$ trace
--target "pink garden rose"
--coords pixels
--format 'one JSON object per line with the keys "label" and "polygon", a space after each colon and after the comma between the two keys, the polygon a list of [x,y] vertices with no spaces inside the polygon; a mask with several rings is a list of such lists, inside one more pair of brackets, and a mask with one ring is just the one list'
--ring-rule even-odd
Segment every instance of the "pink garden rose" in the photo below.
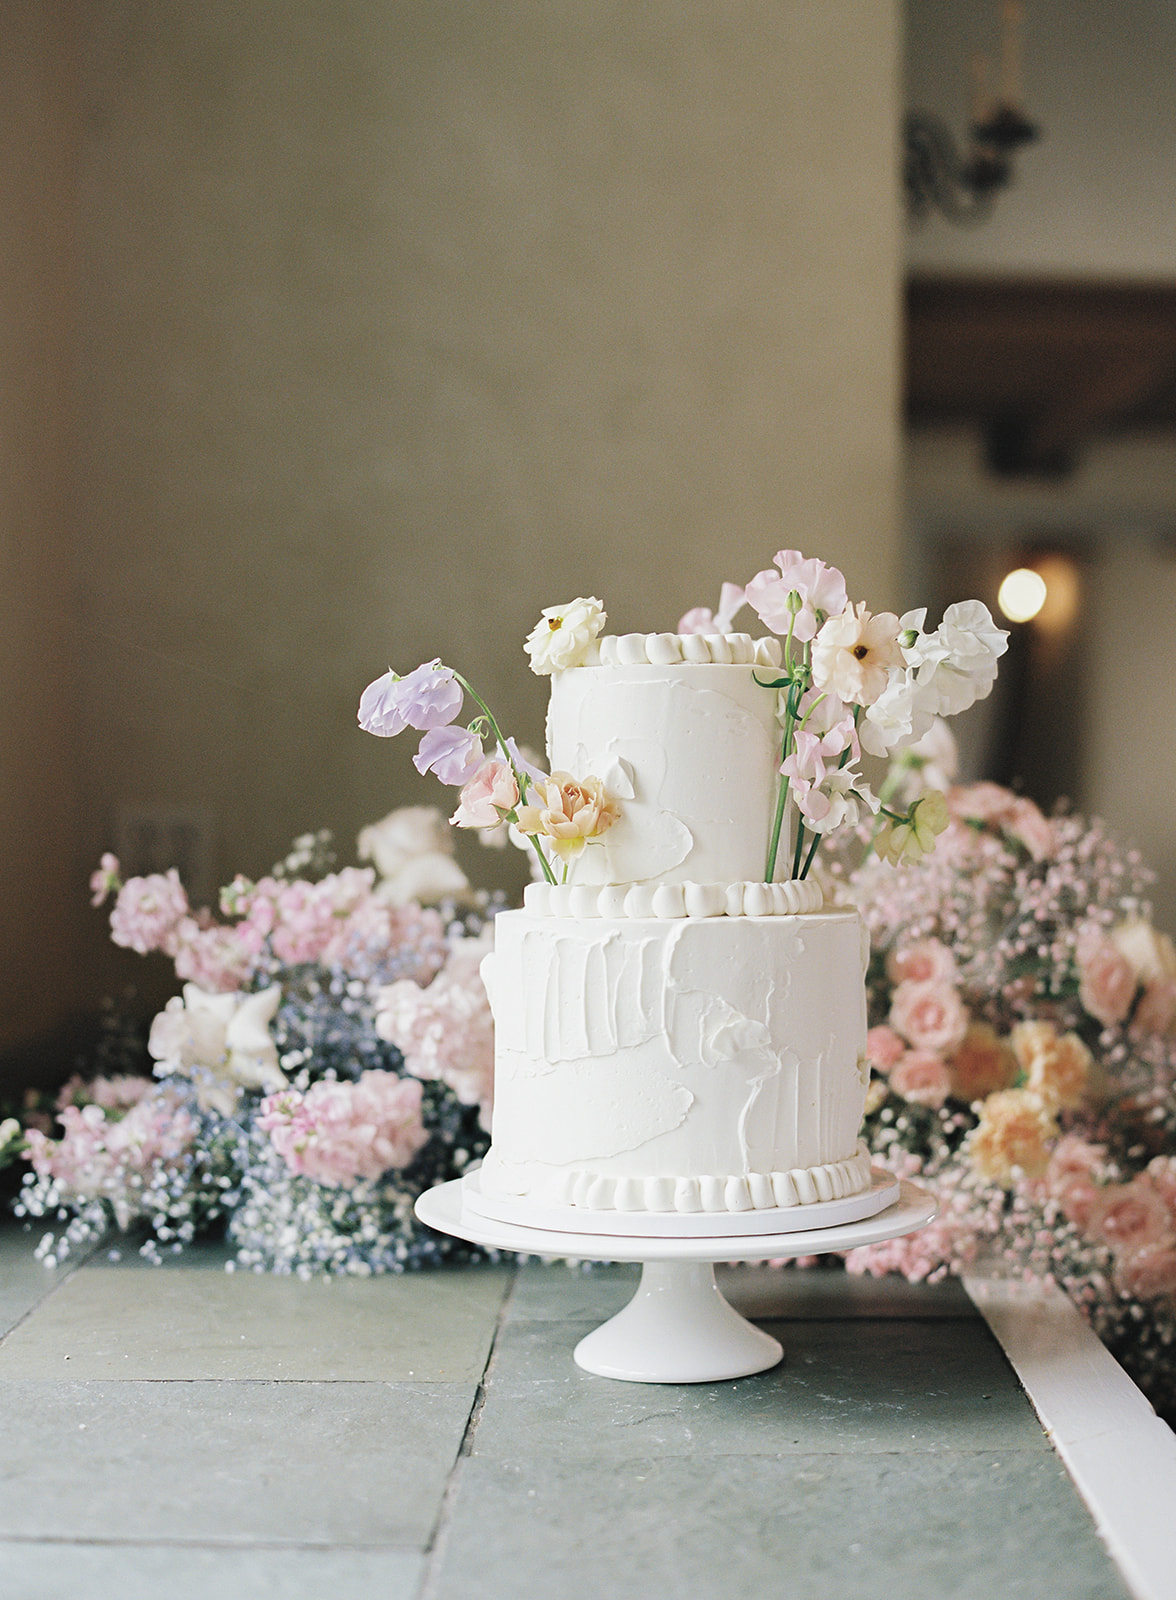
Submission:
{"label": "pink garden rose", "polygon": [[906,980],[917,982],[954,982],[957,975],[956,961],[951,951],[940,939],[926,938],[909,945],[894,947],[886,957],[887,976],[896,983]]}
{"label": "pink garden rose", "polygon": [[911,1049],[904,1054],[890,1072],[890,1082],[892,1089],[906,1100],[934,1108],[942,1106],[951,1089],[951,1077],[946,1063],[935,1051],[924,1049]]}
{"label": "pink garden rose", "polygon": [[884,1024],[875,1026],[868,1031],[866,1041],[866,1055],[871,1065],[879,1072],[885,1074],[889,1072],[903,1056],[907,1048],[903,1039],[891,1028]]}
{"label": "pink garden rose", "polygon": [[897,985],[893,993],[889,1018],[891,1026],[916,1048],[942,1053],[950,1052],[963,1041],[968,1025],[968,1014],[954,986],[948,982],[904,980]]}
{"label": "pink garden rose", "polygon": [[1119,1254],[1133,1253],[1146,1245],[1161,1243],[1176,1244],[1171,1217],[1163,1196],[1145,1172],[1124,1184],[1107,1184],[1099,1190],[1091,1210],[1088,1225],[1090,1235],[1108,1244]]}
{"label": "pink garden rose", "polygon": [[110,917],[111,936],[114,943],[144,955],[157,949],[168,955],[174,954],[176,925],[189,913],[188,899],[175,868],[164,874],[153,874],[129,879],[120,890]]}
{"label": "pink garden rose", "polygon": [[1067,1219],[1083,1230],[1087,1230],[1101,1186],[1099,1175],[1105,1158],[1105,1148],[1093,1144],[1077,1135],[1069,1134],[1059,1140],[1051,1156],[1045,1174],[1046,1193],[1058,1204]]}
{"label": "pink garden rose", "polygon": [[481,829],[498,827],[506,814],[513,812],[519,801],[519,788],[510,764],[500,758],[490,758],[480,767],[475,775],[460,792],[460,804],[450,820],[454,825],[465,828]]}
{"label": "pink garden rose", "polygon": [[1156,1240],[1124,1254],[1115,1261],[1114,1280],[1116,1288],[1127,1297],[1137,1300],[1176,1299],[1176,1243],[1160,1240]]}
{"label": "pink garden rose", "polygon": [[1116,944],[1098,924],[1087,923],[1078,932],[1075,949],[1079,972],[1079,997],[1087,1012],[1106,1027],[1114,1026],[1128,1015],[1136,992],[1137,980],[1133,968]]}

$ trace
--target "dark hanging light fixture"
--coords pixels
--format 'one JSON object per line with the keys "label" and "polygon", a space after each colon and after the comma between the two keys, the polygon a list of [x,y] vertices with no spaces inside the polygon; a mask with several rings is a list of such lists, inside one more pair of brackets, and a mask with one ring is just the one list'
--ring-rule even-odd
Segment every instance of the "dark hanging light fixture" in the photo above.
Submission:
{"label": "dark hanging light fixture", "polygon": [[977,57],[973,64],[973,101],[969,145],[962,153],[948,125],[936,115],[916,110],[907,114],[904,127],[904,179],[909,216],[917,222],[934,210],[955,223],[979,222],[990,214],[996,194],[1012,180],[1016,151],[1039,137],[1039,129],[1023,111],[1022,64],[1024,7],[1019,0],[1000,0],[1001,61],[1000,88],[995,98],[988,93],[986,61]]}

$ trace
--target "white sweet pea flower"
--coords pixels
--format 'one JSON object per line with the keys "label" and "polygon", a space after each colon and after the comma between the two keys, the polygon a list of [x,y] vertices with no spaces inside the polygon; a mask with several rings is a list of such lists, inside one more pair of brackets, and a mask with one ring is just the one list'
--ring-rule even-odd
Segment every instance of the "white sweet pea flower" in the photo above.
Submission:
{"label": "white sweet pea flower", "polygon": [[198,1103],[225,1116],[233,1114],[240,1088],[274,1091],[287,1086],[268,1025],[276,1013],[282,992],[278,984],[256,993],[209,993],[190,983],[153,1019],[147,1048],[156,1062],[156,1076],[182,1075],[196,1082]]}
{"label": "white sweet pea flower", "polygon": [[546,675],[582,664],[587,658],[590,648],[604,626],[606,615],[599,600],[594,598],[579,598],[565,606],[546,608],[523,646],[531,658],[531,669],[539,675]]}
{"label": "white sweet pea flower", "polygon": [[913,643],[903,647],[906,663],[915,668],[918,685],[933,716],[956,715],[989,694],[996,677],[997,661],[1007,648],[1008,633],[996,627],[986,606],[981,601],[973,600],[949,605],[940,626],[931,635],[920,632],[926,609],[905,615],[899,625],[918,634]]}
{"label": "white sweet pea flower", "polygon": [[916,741],[929,731],[934,721],[933,698],[929,690],[918,682],[915,671],[909,670],[901,674],[892,674],[887,687],[876,701],[866,709],[858,730],[862,747],[872,755],[887,757]]}

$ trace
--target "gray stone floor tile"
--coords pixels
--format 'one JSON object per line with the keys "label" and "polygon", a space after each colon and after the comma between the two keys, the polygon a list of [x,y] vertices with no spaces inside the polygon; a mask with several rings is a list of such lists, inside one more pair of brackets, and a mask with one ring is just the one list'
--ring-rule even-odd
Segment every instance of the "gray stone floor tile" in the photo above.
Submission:
{"label": "gray stone floor tile", "polygon": [[6,1600],[162,1600],[294,1600],[415,1600],[427,1558],[417,1553],[401,1550],[241,1548],[70,1543],[0,1542],[0,1592]]}
{"label": "gray stone floor tile", "polygon": [[434,1526],[476,1391],[472,1384],[112,1383],[7,1382],[0,1389],[6,1413],[5,1448],[0,1454],[0,1538],[213,1542],[386,1545],[423,1549]]}
{"label": "gray stone floor tile", "polygon": [[301,1381],[468,1381],[481,1376],[510,1276],[507,1268],[444,1269],[369,1279],[317,1278],[304,1282],[294,1277],[208,1270],[210,1259],[197,1257],[190,1270],[179,1261],[154,1268],[141,1263],[88,1265],[77,1271],[0,1345],[0,1378],[141,1379],[283,1379]]}
{"label": "gray stone floor tile", "polygon": [[902,1323],[884,1319],[864,1322],[764,1322],[785,1345],[785,1361],[773,1370],[735,1381],[686,1385],[649,1385],[621,1382],[585,1374],[573,1362],[574,1345],[594,1324],[509,1323],[501,1331],[487,1379],[488,1398],[473,1441],[474,1452],[502,1458],[522,1454],[525,1447],[556,1455],[620,1461],[655,1450],[665,1455],[773,1455],[821,1450],[878,1453],[994,1449],[1045,1451],[1048,1447],[1034,1412],[994,1339],[980,1320]]}
{"label": "gray stone floor tile", "polygon": [[0,1227],[0,1338],[66,1280],[72,1269],[48,1269],[33,1255],[40,1234],[28,1234],[20,1227],[7,1223]]}
{"label": "gray stone floor tile", "polygon": [[526,1261],[520,1264],[506,1307],[506,1320],[551,1320],[607,1318],[623,1307],[632,1297],[640,1281],[640,1266],[627,1264],[598,1264],[588,1267],[570,1263]]}
{"label": "gray stone floor tile", "polygon": [[877,1278],[851,1274],[839,1267],[779,1268],[755,1264],[716,1267],[716,1280],[722,1293],[743,1315],[755,1318],[814,1318],[825,1320],[838,1317],[912,1319],[958,1318],[979,1320],[979,1315],[958,1279],[951,1279],[935,1285],[910,1283],[898,1274]]}
{"label": "gray stone floor tile", "polygon": [[625,1461],[564,1461],[535,1449],[520,1458],[464,1460],[454,1515],[433,1600],[656,1600],[810,1600],[824,1594],[843,1600],[877,1600],[880,1593],[921,1600],[1127,1600],[1127,1593],[1056,1456],[1036,1454],[845,1456],[814,1455],[767,1460],[644,1457]]}

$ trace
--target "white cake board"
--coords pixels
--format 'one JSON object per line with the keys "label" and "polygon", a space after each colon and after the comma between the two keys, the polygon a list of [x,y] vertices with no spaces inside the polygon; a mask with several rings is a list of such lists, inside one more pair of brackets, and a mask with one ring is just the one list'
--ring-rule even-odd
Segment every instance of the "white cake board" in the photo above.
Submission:
{"label": "white cake board", "polygon": [[598,1211],[575,1207],[547,1207],[523,1198],[484,1195],[478,1169],[462,1177],[464,1210],[492,1221],[560,1232],[657,1239],[672,1238],[735,1237],[760,1234],[775,1235],[834,1226],[859,1221],[881,1212],[899,1198],[899,1180],[880,1169],[873,1168],[869,1187],[854,1195],[785,1208],[769,1208],[739,1212],[703,1213]]}
{"label": "white cake board", "polygon": [[[648,1383],[691,1383],[732,1379],[768,1369],[784,1356],[779,1342],[743,1318],[724,1298],[713,1277],[715,1261],[758,1261],[842,1251],[907,1234],[925,1226],[936,1213],[933,1196],[907,1180],[899,1183],[897,1199],[872,1217],[838,1225],[769,1234],[655,1238],[529,1227],[484,1217],[468,1207],[462,1179],[428,1190],[416,1200],[416,1214],[427,1226],[477,1244],[519,1253],[575,1260],[641,1262],[644,1266],[637,1292],[625,1308],[578,1343],[574,1361],[586,1371],[609,1378]],[[879,1181],[893,1182],[888,1174],[880,1173]]]}

